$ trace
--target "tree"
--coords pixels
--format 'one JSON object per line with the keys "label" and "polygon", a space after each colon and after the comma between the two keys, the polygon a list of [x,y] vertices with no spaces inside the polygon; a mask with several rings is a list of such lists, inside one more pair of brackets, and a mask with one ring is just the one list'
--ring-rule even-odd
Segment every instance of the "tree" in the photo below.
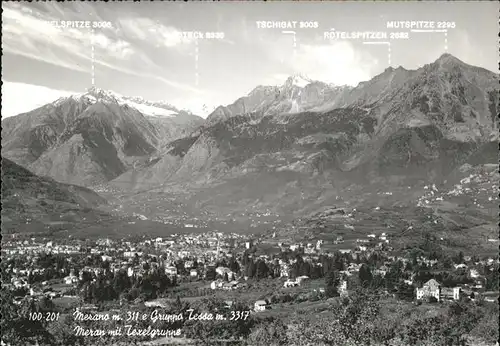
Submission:
{"label": "tree", "polygon": [[207,278],[205,279],[210,281],[215,280],[216,276],[216,271],[214,267],[208,267],[205,276]]}
{"label": "tree", "polygon": [[463,264],[464,262],[464,254],[461,250],[453,259],[453,260],[455,263],[456,264]]}
{"label": "tree", "polygon": [[385,281],[383,276],[378,274],[374,274],[372,279],[370,283],[370,286],[375,289],[378,289],[384,287]]}
{"label": "tree", "polygon": [[407,284],[403,281],[401,279],[398,284],[396,290],[396,294],[398,298],[398,299],[403,300],[409,301],[413,300],[413,287]]}
{"label": "tree", "polygon": [[302,277],[304,275],[310,277],[311,275],[311,266],[309,262],[303,262],[300,267],[299,269],[299,273]]}
{"label": "tree", "polygon": [[14,304],[13,296],[6,289],[1,289],[1,312],[2,318],[0,322],[0,326],[2,331],[2,341],[12,345],[28,345],[36,343],[46,345],[55,345],[54,337],[50,334],[46,328],[46,323],[44,319],[40,320],[30,319],[30,313],[38,312],[40,308],[33,300],[25,300],[20,307]]}
{"label": "tree", "polygon": [[496,264],[490,268],[489,267],[485,277],[486,281],[485,286],[487,290],[491,290],[498,291],[499,289],[499,266],[500,265]]}
{"label": "tree", "polygon": [[360,268],[358,273],[361,285],[364,287],[366,287],[371,284],[372,280],[373,280],[373,276],[370,269],[367,265],[363,264]]}
{"label": "tree", "polygon": [[498,305],[496,304],[494,305],[489,305],[482,308],[483,316],[475,325],[471,332],[472,335],[480,339],[482,339],[489,344],[495,344],[499,337],[499,331],[498,327],[499,323],[499,316]]}
{"label": "tree", "polygon": [[439,329],[442,322],[441,317],[435,317],[427,318],[418,316],[417,318],[409,319],[404,319],[401,327],[399,328],[398,335],[402,345],[443,345],[443,343],[438,342]]}
{"label": "tree", "polygon": [[341,255],[340,252],[339,254],[335,256],[334,262],[334,266],[336,270],[341,271],[345,270],[345,265],[344,260]]}
{"label": "tree", "polygon": [[322,275],[321,267],[317,265],[316,265],[312,267],[311,272],[311,276],[310,274],[311,279],[316,279],[321,277]]}
{"label": "tree", "polygon": [[419,285],[421,285],[426,282],[435,277],[433,275],[430,271],[426,270],[418,270],[414,278],[414,281]]}
{"label": "tree", "polygon": [[81,286],[86,285],[84,284],[88,283],[92,281],[92,274],[87,271],[83,271],[82,274],[82,279],[79,284]]}
{"label": "tree", "polygon": [[109,270],[110,266],[110,265],[109,261],[106,260],[100,263],[102,264],[100,265],[102,269],[107,270]]}
{"label": "tree", "polygon": [[316,318],[309,315],[298,314],[292,317],[289,325],[288,342],[291,345],[336,345],[349,346],[368,345],[372,344],[372,338],[374,334],[374,322],[379,316],[380,307],[377,301],[377,296],[361,290],[356,290],[342,301],[335,305],[331,305],[331,309],[329,318],[322,317]]}
{"label": "tree", "polygon": [[407,272],[412,272],[414,267],[414,266],[411,262],[407,262],[405,265],[405,269],[403,269]]}
{"label": "tree", "polygon": [[400,276],[403,270],[404,265],[403,264],[399,259],[391,264],[389,271],[387,274],[388,275],[395,279],[399,279]]}
{"label": "tree", "polygon": [[273,346],[290,345],[289,341],[288,343],[287,329],[286,325],[280,320],[275,320],[263,323],[262,323],[256,328],[251,332],[247,340],[247,345],[264,345]]}
{"label": "tree", "polygon": [[175,309],[181,309],[183,306],[182,302],[179,295],[178,296],[177,294],[176,299],[174,306]]}
{"label": "tree", "polygon": [[51,312],[55,310],[55,306],[53,302],[49,298],[44,296],[45,297],[41,298],[37,305],[36,310],[42,312]]}
{"label": "tree", "polygon": [[433,296],[426,296],[424,299],[426,303],[436,303],[438,302],[437,298],[436,298]]}
{"label": "tree", "polygon": [[263,279],[268,277],[269,273],[269,269],[267,265],[264,261],[260,260],[258,262],[257,260],[256,271],[256,275],[258,279]]}
{"label": "tree", "polygon": [[447,269],[451,269],[453,265],[453,261],[451,257],[447,256],[445,256],[442,261],[442,264],[443,268]]}
{"label": "tree", "polygon": [[233,256],[229,261],[229,269],[235,273],[238,273],[240,271],[240,267],[237,261],[236,261]]}
{"label": "tree", "polygon": [[404,264],[399,260],[392,263],[389,270],[384,277],[386,289],[389,291],[393,290],[396,283],[400,281],[401,277],[402,277]]}
{"label": "tree", "polygon": [[252,259],[249,259],[249,260],[246,265],[245,272],[247,277],[253,278],[256,274],[256,266]]}
{"label": "tree", "polygon": [[325,277],[325,295],[328,297],[334,297],[339,295],[338,291],[338,287],[340,282],[340,279],[338,273],[332,268],[327,274]]}
{"label": "tree", "polygon": [[412,265],[415,266],[418,264],[418,259],[422,257],[424,254],[423,250],[419,248],[412,248],[409,253],[409,257]]}

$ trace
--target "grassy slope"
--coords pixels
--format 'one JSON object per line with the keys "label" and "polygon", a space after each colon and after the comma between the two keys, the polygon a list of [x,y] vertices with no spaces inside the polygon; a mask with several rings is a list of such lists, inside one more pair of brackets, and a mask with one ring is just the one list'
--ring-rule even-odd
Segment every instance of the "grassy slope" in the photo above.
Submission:
{"label": "grassy slope", "polygon": [[7,159],[2,159],[2,230],[8,233],[17,232],[34,232],[47,231],[53,228],[70,228],[83,221],[92,222],[100,220],[105,214],[94,209],[97,205],[105,204],[106,200],[91,190],[77,186],[59,183],[49,178],[38,176]]}

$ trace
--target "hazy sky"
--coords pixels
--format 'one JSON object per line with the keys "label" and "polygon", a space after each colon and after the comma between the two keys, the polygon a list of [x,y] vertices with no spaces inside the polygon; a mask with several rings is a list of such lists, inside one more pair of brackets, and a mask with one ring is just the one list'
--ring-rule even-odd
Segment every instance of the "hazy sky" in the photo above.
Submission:
{"label": "hazy sky", "polygon": [[[2,116],[8,116],[32,109],[72,92],[83,92],[92,85],[92,58],[93,54],[95,86],[111,90],[123,95],[139,96],[152,100],[164,100],[204,116],[216,106],[230,103],[249,92],[258,85],[275,85],[283,83],[286,77],[294,73],[303,73],[311,78],[333,83],[355,85],[380,73],[389,66],[388,45],[367,45],[360,39],[324,40],[324,31],[363,31],[408,32],[408,29],[395,30],[386,28],[387,21],[416,21],[455,22],[455,28],[447,30],[447,51],[467,63],[498,72],[498,2],[239,2],[139,2],[3,3],[2,71],[3,79]],[[390,40],[391,65],[414,69],[433,61],[445,52],[445,34],[441,32],[409,33],[409,39]],[[306,21],[318,22],[318,29],[295,28],[295,44],[292,34],[283,34],[281,29],[258,29],[256,21],[271,21]],[[47,21],[108,21],[112,28],[77,28],[57,28]],[[224,39],[181,39],[177,33],[187,31],[224,32]]]}

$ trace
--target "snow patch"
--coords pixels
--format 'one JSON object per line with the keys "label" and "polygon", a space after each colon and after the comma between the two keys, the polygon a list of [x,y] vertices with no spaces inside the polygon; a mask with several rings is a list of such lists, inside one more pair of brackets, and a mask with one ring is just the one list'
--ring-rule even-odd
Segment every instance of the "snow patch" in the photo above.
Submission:
{"label": "snow patch", "polygon": [[97,100],[94,96],[90,95],[86,94],[88,95],[84,95],[85,99],[93,104],[94,104],[98,101]]}
{"label": "snow patch", "polygon": [[177,108],[167,103],[162,101],[154,103],[146,100],[141,97],[126,97],[114,92],[93,87],[87,90],[87,92],[75,94],[65,97],[60,98],[54,102],[54,106],[61,104],[70,99],[79,102],[89,102],[93,104],[97,103],[99,101],[113,103],[123,106],[128,106],[147,116],[158,117],[175,117],[179,115]]}
{"label": "snow patch", "polygon": [[298,87],[303,88],[310,84],[310,81],[307,80],[300,76],[294,76],[292,80],[292,84]]}
{"label": "snow patch", "polygon": [[127,105],[130,107],[134,108],[143,114],[148,116],[159,117],[172,117],[177,116],[177,113],[173,111],[164,109],[162,108],[153,106],[141,104],[130,101],[126,100],[128,101],[122,101],[122,104]]}

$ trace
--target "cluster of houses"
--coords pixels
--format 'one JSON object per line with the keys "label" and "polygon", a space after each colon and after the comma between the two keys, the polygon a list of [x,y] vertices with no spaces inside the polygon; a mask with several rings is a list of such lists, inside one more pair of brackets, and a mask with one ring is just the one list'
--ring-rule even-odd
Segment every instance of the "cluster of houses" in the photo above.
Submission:
{"label": "cluster of houses", "polygon": [[46,242],[37,242],[35,238],[31,238],[30,240],[8,241],[2,245],[2,254],[6,256],[25,255],[35,255],[50,252],[56,254],[60,254],[69,255],[81,253],[80,252],[81,249],[79,245],[71,244],[56,244],[52,241]]}
{"label": "cluster of houses", "polygon": [[240,281],[236,280],[235,280],[228,282],[219,279],[219,280],[214,281],[210,284],[210,288],[213,290],[218,290],[216,289],[225,290],[234,290],[242,287],[242,283]]}
{"label": "cluster of houses", "polygon": [[287,288],[291,287],[295,287],[300,286],[300,285],[310,279],[308,278],[310,277],[303,275],[305,276],[300,276],[293,280],[291,279],[286,280],[283,287]]}
{"label": "cluster of houses", "polygon": [[417,206],[423,207],[427,207],[436,202],[439,202],[454,196],[458,196],[467,195],[471,196],[472,202],[477,208],[485,208],[478,200],[478,196],[482,200],[490,202],[497,201],[498,199],[498,190],[497,185],[487,186],[492,182],[493,175],[497,174],[495,169],[488,172],[483,172],[483,174],[470,174],[468,177],[461,179],[460,183],[455,185],[452,190],[446,192],[438,190],[435,184],[426,186],[424,186],[426,193],[418,199]]}
{"label": "cluster of houses", "polygon": [[[143,239],[137,242],[101,239],[93,243],[74,240],[65,240],[63,244],[56,244],[55,241],[38,242],[33,238],[29,240],[7,240],[2,247],[2,259],[19,258],[22,263],[22,267],[9,267],[11,280],[10,285],[14,288],[26,288],[30,293],[39,294],[38,290],[28,284],[28,275],[33,274],[43,275],[45,269],[36,266],[36,261],[43,253],[64,254],[69,267],[90,257],[100,257],[101,261],[109,263],[109,270],[116,272],[124,269],[129,277],[139,277],[152,270],[163,270],[168,277],[182,276],[189,279],[207,279],[207,272],[209,268],[215,269],[216,277],[210,284],[211,290],[236,290],[246,285],[240,279],[248,279],[217,263],[234,259],[242,269],[242,251],[252,249],[255,245],[252,240],[231,234],[225,235],[221,233],[212,232],[198,235],[176,235],[166,238]],[[274,270],[273,276],[284,278],[283,288],[302,287],[310,278],[304,275],[293,278],[290,274],[297,257],[284,260],[278,255],[254,254],[250,256],[265,262]],[[363,253],[368,254],[376,248],[365,248],[367,242],[375,240],[386,244],[389,240],[386,234],[369,234],[366,239],[358,239],[354,249],[344,249],[339,252],[351,255],[352,260],[341,273],[344,279],[355,274],[360,270],[361,264],[353,260]],[[328,255],[323,250],[324,241],[319,240],[314,243],[277,244],[281,251],[297,251],[304,261],[314,266],[319,265],[320,255]],[[439,301],[458,298],[466,289],[457,287],[448,289],[431,280],[415,291],[417,301],[431,296]],[[104,271],[102,265],[90,265],[80,266],[77,274],[74,269],[66,271],[61,283],[70,286],[76,286],[83,278],[84,273],[90,273],[97,276]],[[496,261],[491,258],[480,263],[471,263],[471,258],[466,256],[464,263],[454,265],[456,269],[468,271],[470,277],[474,279],[473,289],[477,290],[482,288],[483,280],[476,265],[492,264]],[[407,263],[409,259],[387,256],[387,261],[382,265],[374,269],[372,273],[385,276],[392,262],[398,260]],[[424,263],[430,268],[438,265],[437,261],[419,257],[416,261],[420,264]],[[343,279],[340,286],[340,292],[347,292],[347,282]],[[412,276],[405,279],[408,285],[413,285]],[[343,243],[343,239],[340,235],[334,242]],[[260,303],[256,310],[263,309]]]}
{"label": "cluster of houses", "polygon": [[[170,207],[158,208],[154,214],[151,214],[150,208],[151,202],[153,197],[149,196],[146,201],[140,199],[132,201],[134,210],[138,210],[145,214],[133,212],[132,214],[136,219],[144,221],[149,219],[167,225],[173,225],[178,227],[191,228],[208,228],[211,222],[216,222],[223,225],[236,221],[235,217],[244,217],[250,221],[250,228],[255,228],[265,226],[273,229],[283,223],[279,215],[270,211],[247,210],[237,215],[228,214],[224,216],[218,216],[206,211],[201,211],[203,218],[194,217],[185,211],[185,206],[181,204],[175,203],[175,206],[169,203]],[[98,186],[95,191],[100,191],[107,190],[106,187]],[[115,211],[120,212],[120,208],[116,208]],[[132,220],[129,224],[136,224]],[[153,201],[154,205],[159,201]],[[167,198],[173,201],[175,199]]]}

